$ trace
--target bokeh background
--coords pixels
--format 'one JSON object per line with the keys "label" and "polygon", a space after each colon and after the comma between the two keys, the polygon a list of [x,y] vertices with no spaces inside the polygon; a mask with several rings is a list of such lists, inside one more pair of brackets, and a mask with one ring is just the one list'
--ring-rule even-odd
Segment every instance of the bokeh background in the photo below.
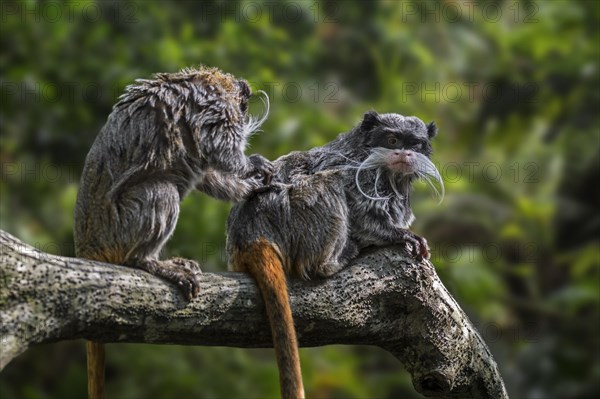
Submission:
{"label": "bokeh background", "polygon": [[[436,121],[441,132],[434,145],[434,158],[446,183],[446,198],[439,206],[423,186],[416,187],[414,230],[428,238],[439,275],[491,346],[512,398],[593,398],[600,390],[599,296],[600,178],[599,142],[600,78],[600,7],[597,1],[282,1],[75,1],[1,1],[0,6],[1,182],[0,227],[28,243],[50,253],[73,256],[72,215],[79,177],[86,154],[122,89],[132,80],[203,63],[248,79],[254,89],[266,90],[271,99],[271,112],[262,133],[252,139],[250,150],[273,159],[288,152],[322,145],[358,122],[365,111],[394,112]],[[114,398],[258,398],[278,396],[277,370],[271,350],[114,344],[108,346],[107,396]],[[316,398],[419,398],[401,364],[384,351],[368,347],[332,346],[301,350],[308,396]],[[0,375],[0,398],[83,398],[86,390],[83,341],[34,347],[11,363]],[[165,253],[199,259],[208,271],[225,271],[224,224],[230,206],[195,192],[185,200],[177,230]],[[250,108],[258,114],[263,110],[259,101]]]}

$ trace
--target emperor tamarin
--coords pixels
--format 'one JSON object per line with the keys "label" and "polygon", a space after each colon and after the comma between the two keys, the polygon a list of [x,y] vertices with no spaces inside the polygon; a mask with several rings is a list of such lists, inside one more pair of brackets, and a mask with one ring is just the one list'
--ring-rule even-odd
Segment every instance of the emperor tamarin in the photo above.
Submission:
{"label": "emperor tamarin", "polygon": [[256,279],[264,300],[270,323],[279,368],[282,397],[286,399],[304,397],[296,337],[287,294],[286,274],[303,279],[328,277],[342,269],[361,249],[369,246],[408,243],[411,255],[419,259],[430,257],[426,240],[407,230],[414,219],[410,204],[411,183],[418,178],[425,179],[439,195],[431,178],[443,187],[441,177],[429,157],[431,153],[431,139],[438,133],[434,123],[426,125],[418,118],[368,112],[358,126],[325,146],[308,151],[291,153],[276,160],[272,186],[235,205],[229,216],[227,250],[232,270],[248,272]]}
{"label": "emperor tamarin", "polygon": [[[260,155],[245,157],[244,150],[249,136],[264,119],[253,119],[247,112],[251,90],[246,82],[212,68],[185,69],[177,73],[159,73],[150,80],[141,79],[128,86],[109,116],[87,155],[76,202],[74,232],[76,256],[139,268],[178,285],[188,300],[198,294],[198,283],[195,273],[198,269],[196,261],[179,258],[159,261],[159,253],[174,231],[178,217],[181,200],[194,188],[223,200],[239,201],[258,188],[270,177],[272,165]],[[101,387],[94,393],[90,392],[91,396],[102,396]],[[102,380],[102,370],[95,370],[99,374],[95,378]]]}

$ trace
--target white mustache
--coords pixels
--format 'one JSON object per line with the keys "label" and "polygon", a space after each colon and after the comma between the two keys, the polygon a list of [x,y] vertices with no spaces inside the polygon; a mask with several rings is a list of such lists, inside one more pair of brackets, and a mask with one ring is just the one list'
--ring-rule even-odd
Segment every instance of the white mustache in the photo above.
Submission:
{"label": "white mustache", "polygon": [[[363,196],[372,200],[389,200],[393,195],[383,197],[378,194],[377,190],[377,186],[382,173],[387,173],[389,183],[395,195],[399,198],[403,196],[398,188],[398,181],[406,175],[399,171],[390,170],[386,165],[390,153],[397,150],[384,148],[374,148],[366,159],[361,163],[348,159],[356,165],[346,165],[347,168],[356,169],[355,180],[356,187]],[[425,181],[435,197],[439,199],[438,204],[442,202],[445,195],[445,190],[442,178],[438,170],[428,157],[418,152],[413,152],[416,158],[415,163],[415,169],[413,173],[417,178]],[[375,196],[368,195],[362,188],[359,180],[360,173],[365,170],[375,170],[376,172],[374,183],[374,190]],[[439,185],[439,189],[437,188],[435,182]]]}
{"label": "white mustache", "polygon": [[266,92],[259,90],[256,95],[260,94],[260,98],[265,108],[263,115],[259,117],[251,115],[248,116],[248,120],[244,127],[244,134],[247,134],[247,137],[256,132],[260,131],[260,128],[267,118],[270,110],[270,103],[269,98]]}

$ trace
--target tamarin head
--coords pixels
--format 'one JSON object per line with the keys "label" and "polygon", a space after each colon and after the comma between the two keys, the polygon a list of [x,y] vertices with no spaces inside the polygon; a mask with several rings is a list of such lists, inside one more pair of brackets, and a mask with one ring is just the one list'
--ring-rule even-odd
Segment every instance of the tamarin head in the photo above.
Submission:
{"label": "tamarin head", "polygon": [[[359,129],[366,151],[366,157],[357,168],[356,183],[359,189],[366,196],[372,199],[386,199],[378,194],[375,198],[363,192],[362,187],[374,186],[374,190],[368,190],[377,193],[380,180],[385,177],[393,193],[401,197],[414,179],[423,179],[438,196],[442,199],[444,190],[442,179],[438,171],[429,158],[432,152],[431,139],[437,135],[437,128],[434,122],[426,124],[415,116],[407,117],[397,114],[379,114],[374,111],[369,111],[364,116]],[[376,172],[367,174],[363,178],[359,178],[362,170],[370,170]],[[440,187],[439,192],[432,181],[437,181]],[[368,181],[373,179],[369,176],[374,176],[374,181]]]}
{"label": "tamarin head", "polygon": [[193,129],[202,125],[206,128],[217,131],[231,131],[244,137],[248,136],[260,126],[267,116],[269,105],[268,98],[264,92],[260,92],[266,110],[263,116],[259,118],[248,115],[248,104],[253,91],[245,80],[235,78],[232,74],[225,73],[216,68],[200,66],[199,68],[187,68],[175,73],[157,73],[153,79],[137,79],[136,83],[127,87],[117,106],[139,102],[160,109],[170,110],[163,116],[173,122],[184,121]]}
{"label": "tamarin head", "polygon": [[366,145],[372,148],[383,148],[399,150],[415,151],[429,157],[432,151],[431,143],[431,139],[437,135],[437,128],[433,122],[426,125],[418,118],[413,116],[407,117],[397,114],[379,114],[374,111],[369,111],[364,116],[361,125],[361,129],[366,137]]}

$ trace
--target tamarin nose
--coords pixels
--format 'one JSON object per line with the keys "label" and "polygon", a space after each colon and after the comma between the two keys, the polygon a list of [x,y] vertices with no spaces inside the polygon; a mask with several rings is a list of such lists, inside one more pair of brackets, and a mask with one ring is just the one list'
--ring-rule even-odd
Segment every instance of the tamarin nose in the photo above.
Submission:
{"label": "tamarin nose", "polygon": [[414,155],[412,151],[408,150],[394,150],[393,153],[393,155],[399,157],[403,159],[408,159],[413,157]]}

